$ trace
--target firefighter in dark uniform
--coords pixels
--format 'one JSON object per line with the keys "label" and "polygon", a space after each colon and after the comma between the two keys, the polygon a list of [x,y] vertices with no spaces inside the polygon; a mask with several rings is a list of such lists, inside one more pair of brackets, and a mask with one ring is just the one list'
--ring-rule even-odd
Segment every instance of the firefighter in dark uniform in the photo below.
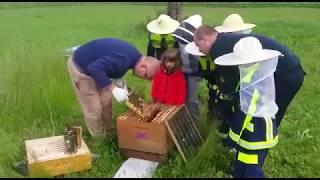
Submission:
{"label": "firefighter in dark uniform", "polygon": [[[239,79],[239,76],[234,76],[234,72],[237,71],[237,67],[224,67],[222,72],[221,68],[217,67],[216,72],[216,86],[215,90],[216,94],[216,110],[220,115],[221,118],[223,118],[223,121],[221,129],[222,133],[228,133],[229,129],[229,124],[232,117],[231,114],[235,112],[236,108],[239,103],[238,98],[239,100],[238,94],[232,92],[235,92],[240,88],[234,84],[230,84],[229,86],[225,86],[225,82],[236,82],[237,79]],[[214,28],[220,33],[234,33],[247,34],[251,32],[256,25],[251,23],[245,23],[241,16],[238,14],[231,14],[226,17],[221,25]]]}
{"label": "firefighter in dark uniform", "polygon": [[[255,37],[261,41],[263,48],[279,50],[285,56],[279,58],[279,63],[277,69],[275,73],[276,93],[276,102],[279,106],[279,110],[276,115],[276,119],[277,127],[279,126],[282,119],[287,108],[295,95],[299,90],[303,84],[304,78],[305,73],[300,63],[300,59],[289,49],[283,45],[270,38],[261,35],[255,34],[248,34],[226,33],[219,33],[211,27],[207,26],[205,28],[210,28],[216,35],[215,43],[207,49],[207,53],[210,53],[212,60],[219,56],[232,52],[234,44],[242,38],[249,36]],[[233,100],[234,107],[235,109],[238,103],[237,99],[238,99],[237,89],[239,89],[239,70],[237,66],[220,67],[219,65],[216,65],[216,72],[218,75],[217,82],[218,90],[225,99],[229,99]]]}
{"label": "firefighter in dark uniform", "polygon": [[[236,177],[259,177],[263,176],[260,170],[267,154],[269,148],[273,147],[278,141],[278,128],[285,112],[294,97],[298,92],[302,86],[305,74],[298,58],[293,52],[283,45],[273,39],[257,34],[245,34],[219,33],[211,27],[205,25],[199,27],[195,33],[194,40],[200,51],[210,56],[214,59],[220,56],[227,54],[232,53],[235,45],[240,39],[251,36],[257,39],[261,44],[261,48],[279,51],[284,56],[280,56],[274,74],[275,96],[275,102],[278,107],[278,110],[274,118],[265,121],[265,124],[258,124],[262,121],[252,119],[241,112],[239,104],[239,94],[237,90],[240,82],[239,66],[216,66],[217,73],[224,78],[219,78],[222,84],[218,84],[219,90],[223,95],[234,97],[235,102],[235,111],[232,115],[232,119],[229,119],[230,127],[227,139],[230,145],[237,148],[236,161],[237,164],[234,172]],[[255,152],[254,157],[250,155]],[[258,96],[253,94],[253,97]]]}
{"label": "firefighter in dark uniform", "polygon": [[274,73],[276,70],[278,58],[282,53],[279,51],[268,49],[263,49],[258,39],[251,37],[246,37],[239,40],[235,45],[232,53],[225,54],[219,57],[215,60],[215,63],[225,67],[238,65],[240,72],[240,107],[234,112],[230,124],[229,138],[236,148],[236,156],[234,164],[233,176],[236,178],[247,178],[252,177],[259,178],[264,177],[262,169],[263,164],[268,152],[268,150],[276,145],[278,141],[278,133],[275,122],[275,115],[278,111],[278,107],[276,103],[275,92]]}
{"label": "firefighter in dark uniform", "polygon": [[156,58],[159,60],[161,56],[162,53],[168,48],[178,48],[178,43],[172,35],[173,32],[179,27],[180,23],[169,16],[164,14],[161,14],[157,19],[152,21],[148,23],[147,28],[149,32],[148,43],[147,52],[147,56],[151,56]]}
{"label": "firefighter in dark uniform", "polygon": [[208,110],[207,115],[207,119],[211,121],[217,120],[217,125],[218,133],[221,138],[225,138],[229,129],[228,120],[226,119],[230,119],[231,112],[227,112],[235,108],[232,108],[234,103],[232,97],[221,93],[221,89],[219,86],[223,87],[224,77],[220,76],[220,73],[216,72],[220,70],[217,69],[215,64],[214,64],[211,56],[207,56],[200,52],[194,44],[194,41],[186,46],[186,51],[191,54],[200,56],[199,61],[199,69],[197,74],[202,77],[207,81],[208,95],[209,96],[207,104],[207,108]]}

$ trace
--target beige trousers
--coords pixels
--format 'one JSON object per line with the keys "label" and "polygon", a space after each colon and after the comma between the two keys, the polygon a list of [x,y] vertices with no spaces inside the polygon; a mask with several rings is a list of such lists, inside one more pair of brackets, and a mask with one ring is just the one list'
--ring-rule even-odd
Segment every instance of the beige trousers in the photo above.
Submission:
{"label": "beige trousers", "polygon": [[104,136],[108,135],[114,128],[114,123],[112,119],[112,94],[111,90],[109,91],[101,91],[97,89],[95,81],[91,77],[84,74],[79,71],[79,67],[74,63],[71,55],[68,61],[68,69],[70,76],[73,88],[83,111],[86,124],[91,136]]}

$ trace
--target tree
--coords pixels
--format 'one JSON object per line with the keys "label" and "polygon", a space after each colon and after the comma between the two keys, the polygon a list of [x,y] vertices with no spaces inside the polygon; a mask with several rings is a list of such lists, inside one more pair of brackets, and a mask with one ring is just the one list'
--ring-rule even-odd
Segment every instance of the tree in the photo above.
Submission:
{"label": "tree", "polygon": [[168,15],[172,18],[176,20],[180,21],[181,15],[181,2],[168,2]]}

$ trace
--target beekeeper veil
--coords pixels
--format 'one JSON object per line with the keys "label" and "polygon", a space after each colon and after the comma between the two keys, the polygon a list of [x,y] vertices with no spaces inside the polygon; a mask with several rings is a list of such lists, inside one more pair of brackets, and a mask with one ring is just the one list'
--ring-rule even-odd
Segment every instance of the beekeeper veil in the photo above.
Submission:
{"label": "beekeeper veil", "polygon": [[274,73],[276,69],[278,61],[278,57],[274,57],[263,61],[249,64],[239,65],[240,77],[240,90],[239,92],[240,96],[240,100],[241,110],[245,113],[255,117],[270,117],[275,118],[275,114],[276,114],[278,110],[278,106],[275,102],[275,94]]}
{"label": "beekeeper veil", "polygon": [[257,38],[251,37],[247,37],[239,40],[235,45],[232,53],[228,54],[218,57],[215,61],[216,64],[228,66],[235,65],[239,65],[240,77],[240,88],[239,92],[240,96],[240,106],[242,111],[246,114],[256,117],[270,117],[275,118],[275,114],[278,112],[278,107],[275,101],[275,94],[274,73],[276,69],[280,52],[275,50],[263,49],[261,44]]}

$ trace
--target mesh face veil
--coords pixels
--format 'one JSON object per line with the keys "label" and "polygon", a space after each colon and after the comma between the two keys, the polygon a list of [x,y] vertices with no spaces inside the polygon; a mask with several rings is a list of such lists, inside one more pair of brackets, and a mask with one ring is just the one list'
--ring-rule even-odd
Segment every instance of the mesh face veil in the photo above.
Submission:
{"label": "mesh face veil", "polygon": [[275,114],[276,114],[278,110],[278,106],[275,102],[275,94],[274,73],[276,69],[278,61],[278,56],[264,61],[249,64],[239,65],[240,75],[241,80],[240,81],[240,102],[241,110],[245,113],[255,117],[270,117],[275,118]]}

